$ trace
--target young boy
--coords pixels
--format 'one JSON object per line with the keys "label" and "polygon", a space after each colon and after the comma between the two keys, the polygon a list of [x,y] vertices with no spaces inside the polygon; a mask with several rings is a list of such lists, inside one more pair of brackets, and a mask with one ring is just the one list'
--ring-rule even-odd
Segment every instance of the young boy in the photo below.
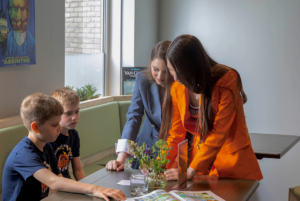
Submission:
{"label": "young boy", "polygon": [[72,167],[74,176],[77,181],[82,179],[86,176],[82,168],[80,160],[80,141],[78,133],[75,129],[77,123],[79,119],[79,107],[80,99],[77,93],[73,90],[66,87],[63,87],[52,92],[51,97],[59,101],[62,105],[64,109],[64,113],[62,114],[60,123],[62,130],[56,141],[52,142],[51,144],[55,153],[58,163],[58,167],[64,178],[71,178],[69,172],[69,164],[72,160]]}
{"label": "young boy", "polygon": [[25,98],[22,103],[21,108],[21,116],[24,124],[29,132],[27,136],[17,144],[10,154],[5,164],[2,183],[2,201],[23,200],[28,200],[32,201],[36,200],[40,200],[48,196],[49,188],[54,190],[89,194],[93,194],[94,196],[101,197],[108,201],[109,201],[108,196],[112,197],[118,200],[125,199],[125,195],[119,190],[103,188],[95,185],[81,183],[73,180],[62,177],[57,166],[57,162],[52,147],[48,142],[54,142],[59,135],[62,129],[59,123],[61,120],[61,116],[63,113],[63,107],[56,99],[41,93],[35,93]]}

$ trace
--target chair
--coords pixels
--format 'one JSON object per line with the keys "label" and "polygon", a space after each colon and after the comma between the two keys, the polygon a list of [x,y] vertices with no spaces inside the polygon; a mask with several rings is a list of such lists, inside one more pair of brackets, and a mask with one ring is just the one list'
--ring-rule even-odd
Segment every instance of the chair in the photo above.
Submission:
{"label": "chair", "polygon": [[289,188],[289,197],[288,201],[300,201],[300,186],[297,186],[293,188]]}

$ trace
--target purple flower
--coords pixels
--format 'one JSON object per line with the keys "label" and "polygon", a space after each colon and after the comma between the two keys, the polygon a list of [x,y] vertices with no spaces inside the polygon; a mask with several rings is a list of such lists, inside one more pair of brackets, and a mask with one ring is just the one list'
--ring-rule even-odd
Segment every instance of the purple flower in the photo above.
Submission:
{"label": "purple flower", "polygon": [[143,150],[143,155],[147,155],[150,156],[151,154],[151,149],[149,148],[145,148],[147,149]]}

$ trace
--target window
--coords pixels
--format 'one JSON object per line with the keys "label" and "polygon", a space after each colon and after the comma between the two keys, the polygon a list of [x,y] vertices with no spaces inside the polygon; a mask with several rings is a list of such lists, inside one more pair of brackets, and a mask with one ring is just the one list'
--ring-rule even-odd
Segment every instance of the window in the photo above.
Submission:
{"label": "window", "polygon": [[93,85],[96,89],[94,95],[104,96],[104,29],[104,9],[105,0],[65,0],[65,86],[73,87],[74,91],[79,89],[78,93],[83,91],[87,85]]}

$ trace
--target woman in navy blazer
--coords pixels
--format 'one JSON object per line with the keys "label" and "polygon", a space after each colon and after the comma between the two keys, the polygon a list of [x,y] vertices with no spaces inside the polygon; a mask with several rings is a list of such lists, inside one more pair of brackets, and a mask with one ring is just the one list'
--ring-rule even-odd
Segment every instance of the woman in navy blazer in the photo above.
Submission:
{"label": "woman in navy blazer", "polygon": [[[167,64],[165,56],[168,48],[171,42],[169,41],[162,41],[155,45],[151,53],[150,60],[150,64],[147,71],[137,73],[135,87],[127,115],[126,114],[127,120],[123,130],[121,139],[118,140],[117,150],[118,156],[117,160],[113,160],[107,163],[106,168],[110,170],[115,170],[119,171],[123,169],[125,160],[127,156],[127,141],[130,140],[137,142],[140,146],[144,141],[151,148],[159,138],[159,134],[162,120],[162,105],[171,104],[170,100],[167,100],[165,95],[170,93],[169,83],[173,82],[173,78],[168,71],[166,66]],[[145,113],[145,118],[139,136],[138,134],[143,116]],[[138,169],[139,167],[139,163],[133,163],[131,168]],[[165,87],[167,83],[168,87]]]}

